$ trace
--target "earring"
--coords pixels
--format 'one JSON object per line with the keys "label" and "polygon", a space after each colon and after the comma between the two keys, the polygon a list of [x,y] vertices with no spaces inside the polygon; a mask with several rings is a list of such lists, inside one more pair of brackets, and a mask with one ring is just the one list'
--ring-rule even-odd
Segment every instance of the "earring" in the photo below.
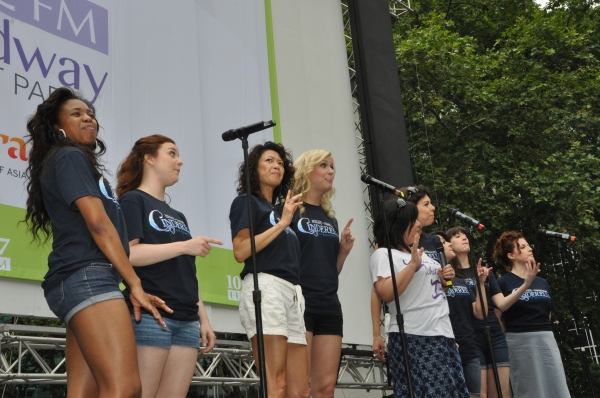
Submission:
{"label": "earring", "polygon": [[64,130],[62,129],[57,130],[59,131],[60,133],[61,131],[64,136],[64,138],[67,138],[67,136]]}
{"label": "earring", "polygon": [[94,150],[98,149],[99,145],[98,146],[98,142],[99,141],[95,140],[95,145]]}

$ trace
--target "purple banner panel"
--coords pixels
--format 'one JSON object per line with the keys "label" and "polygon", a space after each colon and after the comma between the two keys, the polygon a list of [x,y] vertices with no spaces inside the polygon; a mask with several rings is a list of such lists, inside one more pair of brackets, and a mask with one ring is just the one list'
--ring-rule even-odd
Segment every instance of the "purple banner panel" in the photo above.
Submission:
{"label": "purple banner panel", "polygon": [[23,22],[70,41],[108,55],[108,10],[86,0],[0,0],[0,12]]}

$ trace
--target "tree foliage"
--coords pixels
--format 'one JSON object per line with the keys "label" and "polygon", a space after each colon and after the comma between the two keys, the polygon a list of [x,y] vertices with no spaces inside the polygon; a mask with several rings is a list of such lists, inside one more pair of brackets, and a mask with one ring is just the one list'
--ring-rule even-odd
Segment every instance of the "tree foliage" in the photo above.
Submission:
{"label": "tree foliage", "polygon": [[[577,242],[566,244],[566,267],[560,266],[556,242],[537,239],[536,258],[543,264],[542,276],[550,282],[556,304],[554,330],[561,349],[572,396],[591,396],[580,354],[573,349],[575,339],[569,334],[574,314],[594,332],[596,340],[600,339],[600,303],[598,299],[600,275],[600,92],[600,9],[594,0],[554,0],[543,10],[531,0],[488,0],[452,1],[425,0],[413,3],[416,13],[399,19],[394,28],[404,108],[415,180],[432,188],[440,222],[435,228],[446,228],[457,223],[445,214],[447,207],[454,207],[474,216],[489,227],[487,231],[473,234],[475,250],[492,266],[492,245],[503,230],[520,230],[532,242],[536,241],[535,231],[540,228],[568,232],[578,237]],[[565,277],[569,278],[575,309],[571,308]],[[600,369],[595,365],[596,390],[600,391]]]}

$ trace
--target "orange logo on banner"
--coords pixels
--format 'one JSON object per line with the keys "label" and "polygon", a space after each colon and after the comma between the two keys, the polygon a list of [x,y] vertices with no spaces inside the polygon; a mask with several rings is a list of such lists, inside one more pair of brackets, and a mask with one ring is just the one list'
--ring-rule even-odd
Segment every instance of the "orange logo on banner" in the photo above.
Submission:
{"label": "orange logo on banner", "polygon": [[0,139],[2,144],[14,145],[8,148],[8,154],[11,158],[15,159],[19,159],[23,161],[28,161],[27,151],[25,142],[22,138],[14,137],[10,137],[4,134],[0,134]]}

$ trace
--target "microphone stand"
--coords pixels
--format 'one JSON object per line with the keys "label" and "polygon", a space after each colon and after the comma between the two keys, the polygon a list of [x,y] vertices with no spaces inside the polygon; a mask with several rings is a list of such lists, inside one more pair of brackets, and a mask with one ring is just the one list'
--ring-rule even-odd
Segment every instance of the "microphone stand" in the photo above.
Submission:
{"label": "microphone stand", "polygon": [[583,366],[588,380],[593,398],[596,398],[593,380],[589,366],[586,358],[584,344],[585,342],[583,338],[584,336],[579,333],[579,323],[576,309],[574,302],[572,291],[570,285],[568,267],[565,267],[565,260],[566,256],[563,256],[563,246],[560,239],[556,239],[558,248],[560,262],[562,267],[568,294],[571,313],[574,319],[575,326],[576,340],[579,345],[580,351],[581,353]]}
{"label": "microphone stand", "polygon": [[267,389],[267,384],[264,345],[264,341],[261,304],[261,292],[259,289],[257,273],[256,249],[254,228],[252,210],[252,196],[250,190],[250,173],[248,161],[248,137],[249,133],[245,133],[239,138],[242,142],[242,146],[244,154],[244,163],[246,179],[246,188],[248,211],[251,251],[251,255],[253,266],[253,280],[254,284],[253,299],[255,309],[255,313],[257,333],[257,341],[259,369],[259,397],[264,398],[268,398]]}
{"label": "microphone stand", "polygon": [[[483,319],[484,325],[484,329],[489,348],[492,361],[492,368],[498,397],[503,397],[499,377],[498,370],[491,339],[491,332],[487,318],[489,307],[485,307],[484,305],[482,289],[480,288],[480,281],[472,252],[470,250],[469,255],[471,272],[474,276],[476,284],[476,291],[478,291],[478,296],[484,317]],[[471,225],[465,222],[465,228],[470,249],[472,247],[471,242]]]}
{"label": "microphone stand", "polygon": [[407,345],[407,340],[404,325],[404,318],[401,312],[397,285],[395,275],[396,274],[394,266],[390,243],[390,234],[384,204],[383,189],[379,189],[379,195],[380,207],[383,217],[384,224],[386,235],[386,244],[391,273],[391,277],[392,281],[396,311],[396,320],[399,328],[406,372],[407,382],[409,394],[409,397],[413,398],[415,397],[413,387],[409,361],[409,357]]}

